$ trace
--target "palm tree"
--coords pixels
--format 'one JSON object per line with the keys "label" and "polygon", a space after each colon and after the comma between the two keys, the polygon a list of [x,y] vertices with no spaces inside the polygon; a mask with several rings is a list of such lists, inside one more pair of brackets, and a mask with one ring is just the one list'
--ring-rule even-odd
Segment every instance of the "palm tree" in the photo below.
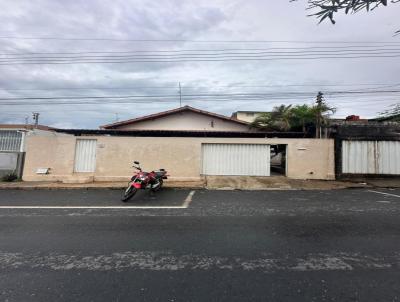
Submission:
{"label": "palm tree", "polygon": [[265,130],[284,131],[289,131],[291,127],[291,122],[292,112],[291,114],[292,105],[281,105],[273,108],[272,112],[265,112],[259,115],[254,121],[251,125],[253,127]]}
{"label": "palm tree", "polygon": [[320,104],[313,107],[314,115],[316,116],[320,116],[321,118],[321,122],[326,125],[329,117],[336,112],[337,109],[334,107],[332,107],[327,104],[323,102],[323,103]]}
{"label": "palm tree", "polygon": [[289,131],[291,127],[291,120],[293,116],[292,107],[292,105],[287,105],[282,104],[282,105],[274,107],[273,111],[271,113],[273,122],[278,126],[279,130],[280,129],[284,131]]}
{"label": "palm tree", "polygon": [[277,130],[273,128],[275,127],[274,126],[271,113],[269,112],[264,112],[260,114],[256,117],[256,119],[251,123],[251,127],[260,129],[265,130]]}

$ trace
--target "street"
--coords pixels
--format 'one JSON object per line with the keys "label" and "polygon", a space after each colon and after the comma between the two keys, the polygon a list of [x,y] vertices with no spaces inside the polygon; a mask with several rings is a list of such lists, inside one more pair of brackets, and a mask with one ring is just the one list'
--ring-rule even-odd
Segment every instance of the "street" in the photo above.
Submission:
{"label": "street", "polygon": [[165,189],[154,194],[140,192],[128,203],[120,202],[121,190],[0,190],[0,301],[400,301],[400,189],[366,189],[311,191],[218,191],[179,189]]}

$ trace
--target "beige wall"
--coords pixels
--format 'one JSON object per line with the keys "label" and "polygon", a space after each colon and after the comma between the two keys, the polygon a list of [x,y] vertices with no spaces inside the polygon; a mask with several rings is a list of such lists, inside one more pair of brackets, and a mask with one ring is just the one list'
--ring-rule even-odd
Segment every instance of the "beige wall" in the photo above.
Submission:
{"label": "beige wall", "polygon": [[185,111],[163,117],[135,123],[131,125],[127,125],[116,128],[118,130],[190,130],[205,131],[203,130],[212,131],[249,131],[249,126],[240,124],[236,122],[225,120],[215,117],[211,117],[201,114],[189,111]]}
{"label": "beige wall", "polygon": [[[287,162],[288,162],[287,176],[291,178],[304,179],[334,179],[334,145],[333,140],[299,139],[266,139],[218,138],[138,137],[92,136],[87,138],[97,139],[97,150],[96,169],[95,173],[83,173],[77,174],[73,173],[73,168],[76,136],[27,136],[27,150],[23,178],[28,181],[39,180],[53,180],[78,179],[84,175],[93,176],[96,181],[127,180],[133,174],[132,162],[136,160],[140,161],[143,168],[149,170],[164,168],[170,173],[171,179],[180,180],[201,180],[201,143],[227,143],[288,144]],[[35,175],[36,168],[51,168],[51,173],[47,175]]]}
{"label": "beige wall", "polygon": [[235,115],[236,119],[250,123],[251,123],[262,113],[256,112],[236,112]]}

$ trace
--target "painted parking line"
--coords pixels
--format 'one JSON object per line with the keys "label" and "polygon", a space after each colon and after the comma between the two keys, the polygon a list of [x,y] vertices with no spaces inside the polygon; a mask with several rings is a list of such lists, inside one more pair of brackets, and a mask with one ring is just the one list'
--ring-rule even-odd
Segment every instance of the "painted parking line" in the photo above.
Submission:
{"label": "painted parking line", "polygon": [[196,192],[193,190],[189,192],[189,193],[181,206],[0,206],[0,209],[184,209],[188,208],[192,200],[193,196]]}
{"label": "painted parking line", "polygon": [[184,202],[182,206],[182,207],[187,208],[189,207],[189,205],[192,201],[193,196],[195,193],[195,191],[193,190],[190,192],[189,193]]}
{"label": "painted parking line", "polygon": [[187,207],[179,206],[0,206],[0,209],[183,209]]}
{"label": "painted parking line", "polygon": [[368,190],[366,191],[379,194],[395,197],[400,198],[400,195],[393,194],[384,192],[376,191],[372,190]]}

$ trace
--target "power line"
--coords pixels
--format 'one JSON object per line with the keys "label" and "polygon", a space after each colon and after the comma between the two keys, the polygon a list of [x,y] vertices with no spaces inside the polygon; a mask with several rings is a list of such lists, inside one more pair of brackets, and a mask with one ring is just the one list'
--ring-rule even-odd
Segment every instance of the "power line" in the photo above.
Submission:
{"label": "power line", "polygon": [[[139,98],[125,99],[109,99],[104,102],[96,99],[82,100],[65,100],[61,99],[53,100],[38,100],[35,102],[21,101],[17,102],[13,101],[3,102],[5,101],[0,102],[0,105],[14,106],[27,105],[31,106],[42,105],[104,105],[117,104],[150,103],[176,103],[176,96],[172,98],[165,98],[167,97],[149,100],[145,98],[137,99]],[[289,95],[267,96],[234,96],[226,97],[228,96],[187,97],[184,99],[191,102],[198,102],[196,101],[207,102],[269,102],[272,100],[291,100],[291,102],[305,101],[309,100],[313,97],[312,93],[307,95],[297,96]],[[350,100],[342,100],[341,103],[348,102],[355,104],[354,97]],[[344,96],[334,96],[329,98],[332,100],[343,97]],[[380,99],[371,101],[372,103],[382,102]],[[365,104],[365,101],[359,102]],[[391,101],[395,102],[396,98]],[[395,96],[399,98],[399,95]]]}
{"label": "power line", "polygon": [[145,52],[148,54],[125,54],[113,55],[107,54],[101,55],[97,54],[93,55],[89,53],[85,54],[77,54],[59,55],[55,53],[50,55],[25,54],[23,57],[22,54],[9,54],[4,57],[0,58],[3,61],[43,60],[53,60],[94,59],[102,58],[105,59],[133,59],[137,58],[154,59],[160,59],[165,58],[169,59],[186,58],[200,58],[234,56],[276,56],[299,55],[303,56],[312,55],[330,55],[331,53],[343,55],[348,54],[375,54],[398,53],[400,50],[399,48],[377,48],[373,49],[354,49],[332,50],[312,50],[278,51],[261,50],[255,51],[249,51],[245,50],[241,51],[209,51],[213,53],[190,53],[152,54],[152,51]]}
{"label": "power line", "polygon": [[267,61],[290,60],[309,60],[332,59],[351,59],[374,58],[395,58],[400,57],[400,53],[393,55],[363,55],[337,56],[301,57],[297,56],[284,56],[265,58],[248,58],[244,57],[216,59],[191,59],[161,60],[133,60],[97,61],[69,61],[71,62],[63,61],[62,62],[56,61],[47,61],[25,62],[10,62],[0,63],[0,65],[60,65],[83,64],[99,64],[140,63],[172,63],[195,62],[216,62],[239,61]]}
{"label": "power line", "polygon": [[[278,84],[270,85],[266,84],[262,85],[221,85],[213,85],[213,88],[258,88],[281,87],[347,87],[351,86],[355,87],[360,86],[384,86],[388,87],[399,86],[399,83],[365,83],[331,84],[316,83],[312,84]],[[72,87],[32,88],[10,88],[0,87],[1,90],[8,91],[43,91],[50,90],[48,91],[59,90],[124,90],[147,89],[176,89],[176,86],[143,86],[121,87],[100,87],[97,86],[93,87]],[[186,86],[185,84],[185,89],[197,89],[205,87],[200,85],[196,87],[197,86]]]}
{"label": "power line", "polygon": [[327,58],[330,56],[341,58],[368,57],[384,57],[384,55],[392,56],[400,56],[400,49],[396,50],[390,51],[353,52],[339,53],[325,52],[327,53],[275,53],[239,53],[233,54],[233,53],[197,55],[160,55],[156,56],[152,55],[132,56],[111,56],[63,57],[39,57],[11,58],[0,58],[0,65],[23,64],[27,64],[32,63],[36,64],[61,63],[69,64],[80,63],[102,62],[106,63],[141,62],[168,62],[191,61],[214,61],[237,60],[262,60],[285,59],[297,58],[300,59],[308,59],[317,56],[321,58]]}
{"label": "power line", "polygon": [[0,53],[0,55],[63,55],[95,54],[113,54],[136,53],[170,53],[193,52],[215,52],[238,51],[256,51],[279,50],[290,50],[325,49],[336,49],[338,50],[343,49],[343,50],[355,48],[357,49],[360,48],[362,49],[367,48],[377,48],[377,47],[385,49],[388,47],[400,46],[400,41],[399,44],[377,45],[357,45],[335,46],[323,46],[301,47],[280,47],[258,48],[235,48],[213,49],[182,49],[160,50],[140,50],[118,51],[90,51],[68,52],[33,52],[31,51],[7,53]]}
{"label": "power line", "polygon": [[[0,97],[0,100],[43,100],[66,99],[110,99],[133,98],[155,98],[174,97],[178,96],[174,94],[170,95],[161,94],[159,95],[132,95],[110,96],[55,96],[49,97],[45,96],[35,97],[25,97],[3,98]],[[306,91],[299,91],[295,92],[281,92],[275,93],[271,92],[259,93],[217,93],[195,94],[181,94],[185,97],[218,96],[261,96],[282,95],[307,95],[315,93]],[[329,91],[325,94],[365,94],[388,93],[400,93],[400,90],[379,90],[371,91],[352,90],[348,91]]]}
{"label": "power line", "polygon": [[[92,57],[101,57],[105,56],[122,57],[127,56],[127,54],[136,54],[137,57],[144,53],[149,53],[153,56],[162,56],[183,55],[186,53],[192,55],[196,55],[197,52],[202,53],[197,55],[211,55],[210,52],[216,54],[225,53],[238,54],[255,53],[308,53],[331,52],[353,52],[361,50],[371,52],[371,51],[400,50],[397,48],[387,48],[389,47],[400,46],[400,45],[368,46],[351,46],[329,47],[317,47],[289,48],[250,48],[222,49],[191,49],[183,50],[185,49],[175,50],[142,50],[120,51],[97,51],[75,52],[38,52],[0,53],[1,56],[14,56],[17,58],[23,58],[23,56],[37,56],[42,59],[44,55],[53,58],[57,58],[57,56],[68,57],[66,56],[77,57],[86,57],[86,55],[92,55]],[[285,52],[289,50],[292,52]]]}
{"label": "power line", "polygon": [[164,63],[189,62],[249,61],[291,60],[340,59],[379,58],[388,58],[400,56],[400,48],[375,48],[349,49],[315,49],[287,51],[274,51],[263,49],[250,51],[248,50],[203,50],[203,52],[191,52],[180,50],[176,51],[174,50],[155,53],[152,51],[142,51],[138,53],[119,52],[118,55],[108,52],[103,53],[99,52],[95,53],[64,53],[64,55],[55,53],[39,54],[7,54],[0,58],[0,65],[21,65],[44,64],[94,64],[107,63],[111,64],[124,63]]}
{"label": "power line", "polygon": [[308,44],[357,44],[361,43],[368,44],[378,44],[382,43],[395,44],[400,43],[396,41],[321,41],[299,40],[201,40],[179,39],[144,39],[122,38],[116,38],[108,37],[104,38],[74,37],[66,38],[68,37],[53,37],[35,36],[37,37],[29,36],[0,36],[0,39],[23,40],[49,40],[72,41],[105,41],[128,42],[174,42],[197,43],[285,43]]}

